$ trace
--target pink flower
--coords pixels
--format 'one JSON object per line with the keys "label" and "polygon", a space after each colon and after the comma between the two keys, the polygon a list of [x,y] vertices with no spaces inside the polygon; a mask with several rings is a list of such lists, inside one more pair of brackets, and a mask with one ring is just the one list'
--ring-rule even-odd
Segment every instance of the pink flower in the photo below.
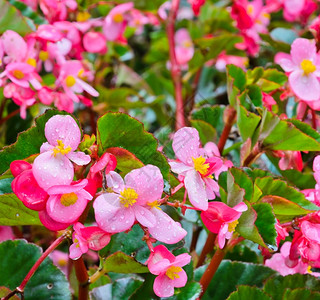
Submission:
{"label": "pink flower", "polygon": [[108,41],[114,41],[118,39],[123,33],[125,29],[127,20],[126,13],[130,11],[134,6],[133,2],[127,2],[129,3],[124,3],[116,6],[112,9],[111,10],[105,19],[103,26],[103,32]]}
{"label": "pink flower", "polygon": [[320,73],[320,62],[316,50],[315,41],[302,38],[298,38],[292,43],[290,55],[286,54],[278,55],[275,60],[284,70],[284,71],[289,73],[289,84],[294,93],[300,98],[305,101],[314,101],[320,99],[320,85],[319,81]]}
{"label": "pink flower", "polygon": [[205,4],[205,0],[188,0],[188,1],[191,5],[195,15],[198,16],[200,11],[200,8]]}
{"label": "pink flower", "polygon": [[91,194],[84,189],[88,185],[88,180],[84,179],[76,183],[74,182],[70,185],[56,185],[51,187],[46,191],[49,195],[46,205],[46,210],[48,214],[54,221],[62,223],[66,223],[70,224],[75,222],[81,215],[86,207],[89,199],[90,200],[93,198]]}
{"label": "pink flower", "polygon": [[242,212],[247,211],[247,205],[243,202],[241,202],[232,208],[222,202],[210,202],[207,210],[201,213],[201,218],[204,224],[208,229],[210,231],[214,233],[218,234],[218,244],[221,249],[224,247],[226,239],[230,239],[238,223],[238,220],[241,216]]}
{"label": "pink flower", "polygon": [[215,194],[219,194],[219,186],[214,180],[211,175],[222,167],[223,164],[221,159],[217,157],[205,158],[206,154],[204,150],[200,148],[199,132],[195,129],[190,127],[184,127],[175,133],[172,146],[178,160],[178,162],[169,162],[170,165],[173,172],[179,174],[183,181],[189,197],[190,202],[197,208],[205,211],[208,207],[208,199],[215,199]]}
{"label": "pink flower", "polygon": [[181,254],[176,257],[163,245],[159,245],[154,248],[154,252],[151,253],[149,258],[147,261],[149,270],[153,274],[158,276],[155,279],[153,287],[155,294],[159,297],[169,297],[173,295],[175,287],[184,287],[187,281],[187,277],[186,272],[181,268],[190,263],[191,259],[190,255],[186,253]]}
{"label": "pink flower", "polygon": [[177,62],[179,65],[183,66],[187,64],[192,58],[194,54],[194,47],[191,38],[187,29],[182,28],[177,31],[176,31],[174,39],[175,39],[175,51]]}
{"label": "pink flower", "polygon": [[42,145],[40,150],[41,154],[35,159],[33,166],[33,174],[39,185],[45,190],[46,190],[52,186],[59,185],[68,185],[72,182],[74,174],[74,169],[70,159],[78,165],[86,165],[91,161],[90,156],[85,154],[82,152],[75,152],[80,142],[81,133],[77,123],[71,116],[56,115],[49,119],[45,126],[45,135],[48,141]]}
{"label": "pink flower", "polygon": [[26,58],[27,51],[28,49],[27,44],[23,38],[17,33],[11,30],[6,30],[1,37],[2,44],[4,53],[8,56],[5,59],[5,63],[16,62],[20,62],[25,60]]}
{"label": "pink flower", "polygon": [[125,231],[130,229],[136,220],[142,225],[148,228],[153,237],[162,242],[172,244],[181,240],[187,233],[181,226],[180,223],[176,222],[160,209],[159,201],[163,191],[164,182],[159,169],[151,164],[138,169],[136,169],[128,173],[123,180],[119,174],[111,171],[107,176],[107,181],[108,187],[113,189],[113,193],[105,193],[97,197],[93,205],[95,212],[95,216],[98,226],[107,232],[114,233]]}
{"label": "pink flower", "polygon": [[81,257],[81,255],[85,253],[90,249],[97,251],[100,250],[107,245],[110,241],[111,235],[108,233],[95,226],[91,227],[85,227],[82,223],[77,223],[72,227],[74,227],[73,240],[74,243],[70,246],[69,250],[70,252],[69,257],[75,260]]}
{"label": "pink flower", "polygon": [[12,228],[9,226],[0,226],[0,242],[2,242],[8,240],[13,240],[15,237],[13,233]]}
{"label": "pink flower", "polygon": [[85,49],[87,52],[96,53],[105,54],[107,50],[106,43],[106,39],[101,33],[97,32],[89,32],[85,34],[83,38],[83,45]]}
{"label": "pink flower", "polygon": [[68,254],[64,252],[58,250],[54,250],[49,256],[52,260],[54,265],[56,265],[67,277],[68,275]]}

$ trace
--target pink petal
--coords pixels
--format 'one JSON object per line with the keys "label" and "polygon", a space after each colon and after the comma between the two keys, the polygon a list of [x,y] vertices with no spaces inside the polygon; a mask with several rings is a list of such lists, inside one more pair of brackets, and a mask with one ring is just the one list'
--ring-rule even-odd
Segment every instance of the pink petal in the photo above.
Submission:
{"label": "pink petal", "polygon": [[170,260],[168,261],[171,263],[173,263],[175,261],[176,257],[163,245],[158,245],[154,248],[154,252],[151,253],[149,259],[147,260],[148,266],[148,267],[152,265],[153,264],[155,264],[164,259]]}
{"label": "pink petal", "polygon": [[184,163],[174,162],[169,162],[169,164],[171,168],[172,172],[173,172],[180,175],[185,175],[185,172],[195,169],[191,166],[185,165]]}
{"label": "pink petal", "polygon": [[158,241],[163,242],[169,244],[173,244],[178,242],[186,236],[187,232],[182,228],[180,223],[175,221],[165,213],[161,210],[156,208],[152,208],[150,211],[153,213],[157,221],[156,225],[153,227],[148,227],[148,229],[152,236],[158,240]]}
{"label": "pink petal", "polygon": [[73,166],[69,159],[64,156],[54,157],[50,151],[49,152],[45,152],[39,155],[35,160],[33,164],[33,174],[39,185],[41,187],[46,190],[52,186],[57,185],[68,185],[72,182],[74,174]]}
{"label": "pink petal", "polygon": [[148,264],[149,272],[155,275],[159,275],[160,273],[165,272],[167,268],[171,265],[170,261],[167,259],[162,259],[162,260],[157,262],[153,264]]}
{"label": "pink petal", "polygon": [[184,253],[179,255],[178,255],[175,260],[174,262],[174,266],[177,266],[182,267],[190,263],[191,259],[191,257],[188,253]]}
{"label": "pink petal", "polygon": [[119,193],[124,190],[124,182],[121,176],[117,173],[113,171],[109,171],[111,172],[106,176],[107,184],[108,187],[113,189],[114,192]]}
{"label": "pink petal", "polygon": [[66,155],[69,159],[78,165],[82,166],[85,165],[89,164],[91,160],[90,155],[86,155],[84,152],[80,152],[80,151],[78,152],[71,152]]}
{"label": "pink petal", "polygon": [[292,43],[291,48],[291,54],[292,60],[296,65],[300,66],[301,62],[305,59],[309,60],[313,60],[315,58],[316,54],[316,48],[314,40],[311,40],[303,38],[298,38]]}
{"label": "pink petal", "polygon": [[6,30],[1,37],[3,48],[5,53],[14,61],[21,61],[25,59],[26,58],[27,50],[27,45],[23,38],[18,34],[15,32],[11,30]]}
{"label": "pink petal", "polygon": [[88,180],[86,179],[84,179],[77,183],[72,185],[58,185],[50,187],[47,191],[49,195],[72,193],[73,192],[77,192],[81,190],[88,184]]}
{"label": "pink petal", "polygon": [[226,233],[228,230],[228,225],[226,224],[224,224],[221,228],[218,234],[218,242],[220,249],[224,249],[223,248],[225,244],[226,237]]}
{"label": "pink petal", "polygon": [[208,201],[205,184],[204,183],[200,174],[195,170],[190,170],[192,171],[188,171],[185,177],[184,182],[186,190],[187,190],[189,199],[192,205],[202,210],[207,210],[208,206]]}
{"label": "pink petal", "polygon": [[67,115],[63,116],[64,115],[55,115],[48,120],[45,126],[45,135],[49,143],[54,146],[58,146],[57,140],[61,140],[67,148],[69,145],[73,151],[76,150],[80,142],[81,134],[79,127],[77,123],[71,116]]}
{"label": "pink petal", "polygon": [[51,145],[47,142],[46,142],[42,144],[40,148],[40,153],[41,153],[52,150],[52,149],[55,147]]}
{"label": "pink petal", "polygon": [[154,283],[153,287],[155,294],[159,297],[171,297],[174,293],[174,287],[173,280],[172,280],[164,274],[156,277]]}
{"label": "pink petal", "polygon": [[103,33],[107,40],[110,41],[114,41],[119,38],[119,37],[123,32],[125,28],[125,24],[124,22],[118,23],[113,22],[112,18],[111,18],[107,16],[103,25]]}
{"label": "pink petal", "polygon": [[82,255],[83,253],[78,245],[79,244],[73,243],[69,248],[69,257],[74,260],[75,260],[79,259]]}
{"label": "pink petal", "polygon": [[189,127],[184,127],[177,131],[174,136],[172,146],[177,158],[184,163],[188,165],[193,166],[192,156],[194,158],[200,157],[199,156],[199,149],[200,143],[199,134],[197,130],[193,128]]}
{"label": "pink petal", "polygon": [[181,288],[179,287],[184,287],[186,285],[188,278],[186,273],[184,270],[180,271],[177,275],[180,277],[178,278],[173,279],[173,283],[174,287]]}
{"label": "pink petal", "polygon": [[295,64],[293,62],[290,55],[285,53],[278,53],[275,57],[275,62],[280,65],[285,72],[291,72],[298,68],[299,67]]}
{"label": "pink petal", "polygon": [[99,92],[97,91],[90,85],[84,81],[78,78],[77,77],[76,81],[83,89],[84,90],[92,96],[94,97],[98,97],[99,96]]}
{"label": "pink petal", "polygon": [[313,75],[315,74],[310,74],[306,76],[303,75],[303,71],[293,71],[289,76],[289,80],[290,86],[295,94],[300,98],[303,100],[307,101],[311,101],[316,100],[320,98],[320,85],[318,79]]}
{"label": "pink petal", "polygon": [[204,149],[208,157],[210,157],[215,156],[220,157],[220,153],[218,148],[216,144],[212,142],[208,142],[204,147]]}
{"label": "pink petal", "polygon": [[155,217],[150,210],[139,205],[134,205],[133,208],[137,221],[142,225],[146,227],[152,227],[156,225],[156,219]]}
{"label": "pink petal", "polygon": [[211,178],[207,177],[208,178],[203,178],[204,182],[205,182],[206,188],[207,198],[211,200],[216,198],[216,194],[219,195],[219,186],[216,181]]}
{"label": "pink petal", "polygon": [[240,202],[240,203],[233,207],[233,209],[239,212],[242,212],[247,211],[248,207],[247,206],[244,202]]}
{"label": "pink petal", "polygon": [[97,32],[89,32],[85,34],[83,38],[83,45],[85,49],[87,52],[96,53],[102,53],[106,52],[106,40],[104,36],[101,33]]}
{"label": "pink petal", "polygon": [[95,227],[85,227],[81,229],[80,230],[80,231],[82,235],[88,242],[89,248],[96,251],[100,250],[106,246],[110,241],[111,235],[108,233],[102,230],[98,227],[94,226]]}
{"label": "pink petal", "polygon": [[148,202],[152,202],[160,199],[163,192],[164,183],[162,175],[158,167],[151,165],[147,165],[141,168],[136,169],[127,174],[124,179],[126,187],[132,188],[136,191],[138,195],[137,204],[144,205]]}
{"label": "pink petal", "polygon": [[70,226],[71,224],[62,223],[54,221],[47,213],[46,210],[44,210],[39,212],[39,218],[41,222],[44,226],[50,230],[55,231],[63,230]]}

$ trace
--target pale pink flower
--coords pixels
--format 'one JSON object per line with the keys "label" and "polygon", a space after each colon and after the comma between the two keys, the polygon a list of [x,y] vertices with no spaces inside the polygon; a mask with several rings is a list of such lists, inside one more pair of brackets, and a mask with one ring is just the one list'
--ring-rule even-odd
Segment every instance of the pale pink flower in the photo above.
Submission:
{"label": "pale pink flower", "polygon": [[73,243],[69,249],[69,257],[74,260],[79,258],[90,249],[97,251],[103,248],[110,242],[111,234],[108,233],[95,226],[86,227],[82,224],[78,222],[73,226],[74,230],[73,235]]}
{"label": "pale pink flower", "polygon": [[23,38],[17,33],[16,32],[11,30],[6,30],[1,37],[2,44],[4,53],[6,54],[5,63],[16,62],[20,62],[25,60],[28,49],[27,44]]}
{"label": "pale pink flower", "polygon": [[101,33],[97,32],[87,32],[83,37],[83,44],[84,48],[87,52],[96,53],[105,54],[107,50],[106,43],[106,38]]}
{"label": "pale pink flower", "polygon": [[219,186],[216,181],[212,178],[212,174],[217,171],[222,167],[223,163],[221,159],[213,156],[208,158],[206,158],[205,150],[200,148],[199,132],[195,129],[190,127],[184,127],[175,133],[172,146],[178,160],[170,162],[169,163],[173,172],[179,174],[179,176],[184,183],[191,204],[202,210],[206,210],[208,207],[208,199],[214,199],[216,194],[219,194]]}
{"label": "pale pink flower", "polygon": [[104,21],[103,28],[103,33],[107,39],[107,40],[112,41],[114,41],[118,39],[123,33],[125,29],[127,21],[127,14],[134,6],[133,2],[127,2],[129,3],[124,3],[116,6],[112,9],[106,17]]}
{"label": "pale pink flower", "polygon": [[68,254],[64,252],[57,250],[52,251],[49,256],[52,260],[54,265],[58,267],[67,277],[68,275]]}
{"label": "pale pink flower", "polygon": [[93,205],[95,212],[95,216],[98,226],[107,232],[114,233],[125,231],[130,229],[136,220],[142,225],[148,228],[153,237],[162,242],[170,244],[176,243],[182,239],[187,233],[181,226],[179,222],[176,222],[161,210],[159,201],[163,192],[164,182],[160,171],[156,166],[148,165],[138,169],[136,169],[128,173],[123,180],[120,175],[112,171],[107,176],[107,185],[114,191],[111,193],[105,193],[97,197]]}
{"label": "pale pink flower", "polygon": [[0,226],[0,242],[2,242],[8,240],[13,240],[15,237],[13,233],[12,228],[9,226]]}
{"label": "pale pink flower", "polygon": [[42,40],[55,43],[56,42],[60,41],[63,37],[63,35],[61,31],[56,27],[54,25],[46,24],[41,24],[37,29],[36,33],[36,37]]}
{"label": "pale pink flower", "polygon": [[157,245],[154,249],[147,261],[148,266],[149,270],[152,274],[157,275],[154,282],[153,287],[155,294],[159,297],[171,297],[174,293],[174,288],[177,287],[177,288],[185,286],[188,278],[186,272],[181,268],[190,263],[191,259],[190,255],[186,253],[181,254],[176,257],[163,245]]}
{"label": "pale pink flower", "polygon": [[243,70],[248,64],[248,57],[243,57],[231,55],[226,54],[224,50],[222,53],[220,53],[216,60],[213,61],[216,61],[215,65],[218,71],[225,72],[226,68],[226,67],[228,64],[232,64],[242,68]]}
{"label": "pale pink flower", "polygon": [[241,216],[242,212],[247,211],[247,205],[243,202],[241,202],[232,208],[222,202],[218,202],[210,202],[207,210],[201,213],[201,218],[204,224],[208,229],[210,231],[214,233],[218,234],[218,244],[221,249],[224,247],[226,239],[230,239],[238,223],[238,220]]}
{"label": "pale pink flower", "polygon": [[138,10],[136,9],[131,9],[128,18],[128,26],[135,28],[135,34],[142,34],[144,26],[144,25],[149,23],[150,22],[148,17],[146,16]]}
{"label": "pale pink flower", "polygon": [[40,8],[48,21],[50,22],[64,20],[67,18],[68,13],[68,9],[72,10],[72,11],[76,10],[77,6],[77,2],[74,0],[40,0]]}
{"label": "pale pink flower", "polygon": [[90,156],[85,154],[82,152],[75,152],[80,142],[81,137],[81,133],[77,123],[71,116],[56,115],[49,119],[45,126],[45,135],[48,141],[42,145],[40,150],[41,154],[35,159],[33,166],[33,173],[39,185],[46,190],[52,186],[57,185],[68,185],[72,182],[74,174],[74,169],[70,159],[78,165],[86,165],[91,161]]}
{"label": "pale pink flower", "polygon": [[310,40],[302,38],[298,38],[292,43],[290,55],[282,53],[275,57],[275,61],[284,69],[284,71],[289,73],[289,84],[294,93],[301,99],[305,101],[314,101],[320,99],[320,85],[319,81],[320,73],[320,63],[314,40]]}
{"label": "pale pink flower", "polygon": [[194,54],[194,48],[192,40],[187,29],[182,28],[178,30],[177,30],[174,37],[175,41],[175,52],[177,63],[182,66],[186,66],[186,65],[192,58]]}

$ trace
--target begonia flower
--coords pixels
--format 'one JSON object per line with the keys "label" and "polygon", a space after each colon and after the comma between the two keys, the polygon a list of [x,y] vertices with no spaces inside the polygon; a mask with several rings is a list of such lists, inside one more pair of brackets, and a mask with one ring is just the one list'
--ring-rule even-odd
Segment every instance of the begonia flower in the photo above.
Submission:
{"label": "begonia flower", "polygon": [[174,39],[175,39],[175,52],[177,63],[183,67],[184,66],[191,60],[194,54],[194,48],[192,40],[187,29],[182,28],[177,31],[176,31]]}
{"label": "begonia flower", "polygon": [[284,70],[284,71],[289,73],[289,83],[292,90],[299,98],[305,101],[317,101],[320,97],[320,85],[319,81],[320,73],[320,64],[314,40],[310,40],[302,38],[298,38],[292,43],[291,48],[290,55],[286,54],[278,55],[275,60]]}
{"label": "begonia flower", "polygon": [[216,181],[212,178],[212,174],[221,168],[223,164],[221,159],[213,156],[206,159],[204,150],[200,148],[200,140],[198,131],[195,128],[185,127],[177,131],[174,136],[172,146],[178,160],[170,162],[169,163],[173,172],[179,174],[183,181],[188,194],[189,199],[192,205],[202,210],[206,210],[208,207],[208,199],[214,199],[215,195],[219,193],[219,187]]}
{"label": "begonia flower", "polygon": [[179,222],[176,222],[163,212],[159,206],[159,201],[163,192],[164,182],[160,171],[156,166],[148,165],[130,172],[122,179],[120,175],[112,171],[107,176],[107,185],[114,191],[111,193],[105,193],[97,197],[93,205],[95,212],[96,221],[99,227],[107,232],[114,233],[125,231],[131,228],[136,220],[143,226],[147,227],[152,236],[158,240],[170,244],[180,241],[187,233],[181,226]]}
{"label": "begonia flower", "polygon": [[215,202],[210,202],[207,210],[201,213],[201,218],[204,224],[208,229],[210,231],[214,233],[218,234],[218,244],[221,249],[224,247],[226,239],[230,239],[235,229],[238,224],[238,220],[241,216],[242,212],[247,211],[247,205],[243,202],[241,202],[232,208],[222,202],[218,202],[214,201]]}
{"label": "begonia flower", "polygon": [[149,270],[152,274],[157,275],[154,282],[153,287],[155,294],[159,297],[168,297],[173,296],[175,287],[181,287],[185,286],[188,278],[186,272],[181,268],[190,263],[191,259],[190,255],[186,253],[181,254],[175,257],[164,245],[157,245],[154,249],[147,261],[148,266]]}
{"label": "begonia flower", "polygon": [[82,224],[78,222],[73,226],[74,230],[73,235],[73,243],[69,249],[69,257],[74,260],[75,260],[81,257],[81,255],[85,253],[90,249],[97,251],[103,248],[110,242],[111,234],[108,233],[96,226],[86,227]]}
{"label": "begonia flower", "polygon": [[83,45],[84,49],[88,52],[95,53],[105,54],[107,50],[106,43],[106,38],[101,33],[97,32],[87,32],[83,37]]}
{"label": "begonia flower", "polygon": [[188,0],[188,1],[191,5],[195,15],[198,16],[200,12],[200,8],[205,4],[205,0]]}
{"label": "begonia flower", "polygon": [[91,161],[90,156],[85,154],[82,152],[75,152],[80,142],[81,137],[81,133],[77,123],[71,116],[56,115],[49,119],[45,126],[45,135],[48,141],[41,146],[40,150],[41,154],[34,160],[33,167],[33,174],[39,185],[46,190],[52,186],[59,185],[67,185],[72,182],[74,174],[74,169],[70,159],[78,165],[86,165]]}
{"label": "begonia flower", "polygon": [[15,237],[13,233],[13,231],[11,227],[9,226],[0,226],[0,242],[2,242],[8,240],[13,240]]}

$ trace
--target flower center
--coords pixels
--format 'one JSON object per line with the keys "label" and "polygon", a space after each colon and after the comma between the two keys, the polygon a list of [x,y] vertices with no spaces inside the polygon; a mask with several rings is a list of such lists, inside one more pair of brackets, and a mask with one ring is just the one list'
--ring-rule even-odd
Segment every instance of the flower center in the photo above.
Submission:
{"label": "flower center", "polygon": [[160,207],[160,203],[156,200],[157,201],[149,202],[146,204],[152,208],[156,208],[160,210],[161,210]]}
{"label": "flower center", "polygon": [[60,258],[57,262],[59,266],[63,267],[67,265],[67,261],[66,260],[61,258],[61,260]]}
{"label": "flower center", "polygon": [[312,62],[312,61],[304,59],[301,63],[301,67],[304,72],[304,75],[307,76],[311,73],[314,73],[312,72],[316,71],[316,67]]}
{"label": "flower center", "polygon": [[77,19],[77,22],[84,22],[88,20],[91,16],[90,13],[89,13],[86,11],[82,12],[78,12],[76,19]]}
{"label": "flower center", "polygon": [[36,60],[33,58],[28,58],[27,61],[28,64],[34,67],[36,67]]}
{"label": "flower center", "polygon": [[69,153],[69,152],[73,149],[69,146],[65,148],[65,146],[61,140],[57,140],[58,145],[54,148],[52,150],[54,154],[54,156],[55,158],[57,154],[60,153],[63,155],[65,155]]}
{"label": "flower center", "polygon": [[73,87],[71,86],[75,85],[76,81],[75,77],[71,75],[68,75],[65,80],[65,82],[68,88],[69,87]]}
{"label": "flower center", "polygon": [[39,59],[42,61],[46,61],[49,57],[49,53],[46,51],[41,50],[39,54]]}
{"label": "flower center", "polygon": [[172,280],[174,280],[175,278],[179,278],[181,277],[177,274],[182,271],[182,267],[172,266],[170,267],[166,270],[166,275]]}
{"label": "flower center", "polygon": [[208,172],[209,164],[205,164],[206,159],[203,157],[201,156],[197,158],[193,158],[192,156],[192,159],[194,163],[194,167],[196,171],[198,171],[201,175],[205,175]]}
{"label": "flower center", "polygon": [[228,230],[230,233],[234,232],[236,227],[237,227],[238,223],[239,223],[238,220],[236,220],[234,221],[229,223],[228,226]]}
{"label": "flower center", "polygon": [[60,201],[62,205],[66,206],[67,207],[76,203],[78,199],[78,196],[73,192],[71,193],[63,194],[61,197]]}
{"label": "flower center", "polygon": [[123,22],[124,19],[122,14],[118,13],[117,13],[112,16],[114,17],[112,17],[114,22],[119,23]]}
{"label": "flower center", "polygon": [[121,192],[120,193],[120,202],[124,207],[128,208],[128,207],[133,205],[138,197],[138,195],[134,189],[130,188],[126,188]]}
{"label": "flower center", "polygon": [[12,74],[16,79],[23,79],[25,77],[24,73],[20,70],[14,70],[13,69]]}
{"label": "flower center", "polygon": [[192,46],[192,45],[191,41],[187,40],[182,43],[183,45],[183,47],[187,48],[191,48]]}
{"label": "flower center", "polygon": [[254,11],[254,6],[251,4],[250,3],[247,7],[247,11],[249,15],[253,15]]}

